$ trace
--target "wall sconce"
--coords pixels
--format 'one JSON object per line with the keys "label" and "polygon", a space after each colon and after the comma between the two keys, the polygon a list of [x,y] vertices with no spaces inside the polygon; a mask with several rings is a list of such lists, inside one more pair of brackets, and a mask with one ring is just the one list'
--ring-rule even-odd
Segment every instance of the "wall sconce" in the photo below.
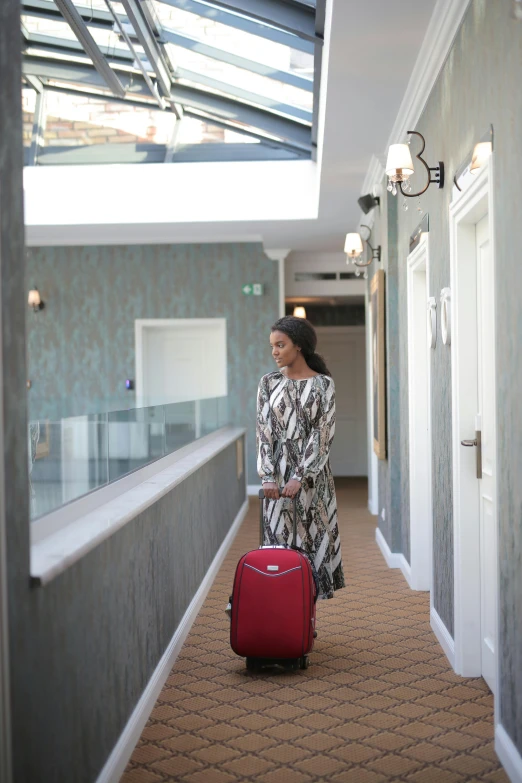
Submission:
{"label": "wall sconce", "polygon": [[41,299],[40,294],[36,286],[29,291],[28,299],[28,303],[29,307],[32,307],[34,312],[37,313],[45,307],[45,303]]}
{"label": "wall sconce", "polygon": [[486,132],[481,135],[473,147],[473,151],[469,153],[456,170],[453,180],[453,182],[458,191],[462,192],[469,185],[471,180],[468,177],[468,173],[474,176],[476,176],[487,162],[493,151],[494,145],[494,131],[491,124]]}
{"label": "wall sconce", "polygon": [[293,316],[296,317],[306,319],[306,310],[304,306],[296,306],[293,311]]}
{"label": "wall sconce", "polygon": [[360,197],[357,202],[364,214],[368,214],[371,210],[380,204],[380,198],[371,194],[367,194]]}
{"label": "wall sconce", "polygon": [[470,167],[470,174],[477,174],[480,169],[491,155],[492,151],[492,141],[483,141],[476,144],[473,151]]}
{"label": "wall sconce", "polygon": [[386,166],[386,173],[389,180],[388,189],[393,195],[397,195],[397,183],[403,196],[411,198],[417,197],[425,193],[431,184],[437,184],[440,189],[444,187],[444,163],[440,161],[438,167],[430,167],[422,157],[425,147],[425,139],[421,133],[413,131],[408,131],[409,135],[419,136],[422,141],[422,148],[416,157],[424,166],[428,175],[427,185],[417,193],[411,193],[411,185],[408,180],[415,171],[408,144],[390,144]]}
{"label": "wall sconce", "polygon": [[381,245],[375,248],[370,244],[369,239],[371,235],[371,230],[369,226],[361,223],[361,228],[366,228],[369,233],[368,238],[364,240],[372,252],[372,256],[366,261],[360,261],[356,260],[363,254],[363,241],[359,233],[351,233],[347,234],[346,238],[344,251],[348,257],[347,263],[352,263],[359,267],[367,267],[375,260],[380,261],[381,257]]}

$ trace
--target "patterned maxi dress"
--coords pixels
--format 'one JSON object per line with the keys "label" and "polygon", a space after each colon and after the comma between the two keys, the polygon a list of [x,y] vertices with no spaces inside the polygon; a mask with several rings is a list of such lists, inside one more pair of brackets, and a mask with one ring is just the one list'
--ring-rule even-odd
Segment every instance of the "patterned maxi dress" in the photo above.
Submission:
{"label": "patterned maxi dress", "polygon": [[[298,543],[313,559],[320,581],[320,598],[332,598],[335,590],[345,587],[338,527],[335,488],[329,462],[329,454],[335,427],[335,389],[333,380],[324,374],[303,380],[288,379],[283,373],[276,371],[266,375],[261,379],[258,392],[257,421],[257,434],[258,472],[263,482],[275,482],[280,489],[292,478],[300,479],[302,487],[297,497]],[[292,539],[291,501],[282,497],[278,500],[266,500],[264,512],[264,545],[285,543]]]}

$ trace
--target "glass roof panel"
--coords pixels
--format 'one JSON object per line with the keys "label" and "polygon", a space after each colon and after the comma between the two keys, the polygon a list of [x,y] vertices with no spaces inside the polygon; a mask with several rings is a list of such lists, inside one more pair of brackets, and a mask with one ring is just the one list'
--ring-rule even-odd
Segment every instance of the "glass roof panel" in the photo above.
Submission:
{"label": "glass roof panel", "polygon": [[[51,37],[63,39],[65,41],[78,41],[69,25],[64,21],[54,20],[37,17],[22,15],[22,23],[29,34],[45,35]],[[112,49],[129,51],[127,45],[115,32],[110,29],[106,29],[90,26],[89,31],[97,44]],[[136,49],[143,51],[137,44]]]}
{"label": "glass roof panel", "polygon": [[197,73],[202,75],[250,92],[269,98],[275,103],[288,104],[311,112],[313,107],[313,93],[276,80],[201,54],[195,51],[168,43],[168,48],[171,60],[180,71],[180,75],[187,77],[186,71],[194,73],[193,81],[197,81]]}
{"label": "glass roof panel", "polygon": [[[187,94],[186,116],[181,126],[178,143],[185,145],[222,142],[258,144],[261,137],[293,150],[292,138],[301,154],[307,154],[306,130],[312,123],[313,103],[314,55],[285,44],[280,40],[298,41],[290,36],[271,40],[262,36],[263,25],[251,26],[249,32],[224,23],[228,14],[220,15],[221,22],[180,9],[159,0],[149,0],[165,34],[161,45],[164,55],[171,63],[174,84],[194,88],[213,97],[206,106],[204,97],[191,103]],[[165,101],[162,111],[156,109],[157,103],[142,107],[130,102],[138,97],[152,100],[151,85],[147,89],[134,58],[134,52],[143,61],[150,75],[154,77],[154,70],[134,34],[130,48],[113,27],[106,0],[71,0],[81,12],[95,42],[113,67],[138,73],[140,79],[125,82],[127,104],[115,102],[97,77],[90,80],[88,71],[73,68],[72,64],[91,61],[66,21],[22,12],[22,28],[29,41],[24,48],[28,73],[36,73],[49,88],[60,86],[70,92],[48,90],[47,116],[52,120],[46,130],[45,144],[50,147],[79,147],[100,144],[95,138],[105,138],[103,144],[168,145],[173,132],[174,116]],[[81,135],[53,136],[60,122],[85,124]],[[238,103],[237,107],[229,113],[214,102],[217,95]],[[30,89],[25,97],[27,120],[26,144],[29,139],[30,109],[32,98]],[[286,119],[267,120],[262,113],[249,111],[249,105]],[[125,18],[125,9],[121,3],[111,0],[113,10]],[[56,61],[72,63],[70,68],[57,68]],[[41,65],[33,65],[38,54],[47,60]],[[224,116],[231,116],[230,127],[224,127]],[[260,130],[247,124],[259,120]],[[303,0],[303,5],[312,5],[314,0]],[[43,5],[51,12],[54,4]],[[285,124],[289,118],[298,124]]]}
{"label": "glass roof panel", "polygon": [[286,46],[198,15],[167,5],[159,0],[152,0],[160,23],[166,28],[199,40],[230,53],[270,66],[275,69],[303,75],[313,79],[313,55]]}

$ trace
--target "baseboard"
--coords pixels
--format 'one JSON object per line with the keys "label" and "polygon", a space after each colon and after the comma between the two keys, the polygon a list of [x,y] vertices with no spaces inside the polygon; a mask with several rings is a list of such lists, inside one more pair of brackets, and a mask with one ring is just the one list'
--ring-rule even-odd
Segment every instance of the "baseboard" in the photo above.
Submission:
{"label": "baseboard", "polygon": [[432,607],[430,611],[430,625],[438,641],[450,663],[453,670],[455,670],[455,645],[454,640],[435,609]]}
{"label": "baseboard", "polygon": [[167,648],[153,674],[121,735],[95,783],[118,783],[124,771],[165,682],[178,656],[183,644],[212,584],[248,510],[248,500],[246,500],[239,511],[227,535],[221,545],[196,593],[177,628]]}
{"label": "baseboard", "polygon": [[410,588],[413,589],[412,586],[411,565],[408,562],[403,554],[400,554],[400,564],[399,566]]}
{"label": "baseboard", "polygon": [[389,568],[401,568],[401,559],[403,556],[399,553],[392,553],[387,542],[379,528],[376,528],[376,541]]}
{"label": "baseboard", "polygon": [[515,745],[501,724],[497,724],[495,728],[495,750],[511,783],[522,783],[522,757]]}
{"label": "baseboard", "polygon": [[247,495],[250,496],[255,496],[257,497],[261,488],[261,483],[258,485],[247,485]]}
{"label": "baseboard", "polygon": [[378,502],[371,498],[369,498],[368,503],[368,509],[370,514],[374,516],[378,516]]}

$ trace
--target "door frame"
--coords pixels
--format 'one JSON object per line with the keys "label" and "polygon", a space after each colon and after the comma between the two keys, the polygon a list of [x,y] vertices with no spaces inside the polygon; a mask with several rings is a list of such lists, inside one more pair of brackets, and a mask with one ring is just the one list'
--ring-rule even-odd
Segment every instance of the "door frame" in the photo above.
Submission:
{"label": "door frame", "polygon": [[[428,345],[427,324],[427,310],[430,293],[429,280],[429,235],[407,257],[408,358],[409,432],[410,535],[410,587],[415,590],[431,590],[433,582],[432,575],[433,562],[432,551],[433,528],[432,477],[431,377],[431,350]],[[416,292],[416,276],[420,273],[426,273],[426,294],[425,301],[419,302]],[[427,471],[414,472],[421,453],[425,454]],[[423,338],[419,339],[418,328],[419,308],[422,312],[423,324]],[[421,395],[425,397],[426,410],[423,412],[416,403],[420,400]],[[426,519],[414,511],[425,505]],[[418,420],[419,414],[426,426],[418,427]],[[425,372],[418,373],[422,362],[426,364]]]}
{"label": "door frame", "polygon": [[[480,526],[476,524],[480,514],[479,488],[475,473],[475,449],[462,448],[461,440],[474,437],[476,405],[470,407],[470,400],[478,398],[478,371],[476,241],[476,225],[484,215],[489,214],[489,232],[493,259],[494,281],[496,276],[494,208],[492,201],[493,156],[490,157],[476,178],[458,198],[450,204],[449,215],[450,239],[450,273],[452,306],[451,362],[452,366],[452,436],[453,482],[454,582],[454,615],[455,671],[463,676],[481,676],[481,613],[480,590],[481,583],[480,546]],[[496,651],[497,657],[497,684],[499,663],[498,630],[499,570],[497,561]],[[498,457],[496,469],[495,525],[498,545]],[[494,427],[498,433],[496,403]],[[495,315],[492,329],[497,328]],[[499,700],[497,687],[495,705]]]}
{"label": "door frame", "polygon": [[[144,384],[145,346],[144,335],[145,331],[157,328],[165,328],[209,326],[215,331],[221,332],[225,361],[227,365],[227,318],[190,318],[168,319],[135,319],[135,344],[136,402],[139,407],[144,396]],[[228,371],[224,377],[224,387],[221,394],[216,396],[228,396]]]}

